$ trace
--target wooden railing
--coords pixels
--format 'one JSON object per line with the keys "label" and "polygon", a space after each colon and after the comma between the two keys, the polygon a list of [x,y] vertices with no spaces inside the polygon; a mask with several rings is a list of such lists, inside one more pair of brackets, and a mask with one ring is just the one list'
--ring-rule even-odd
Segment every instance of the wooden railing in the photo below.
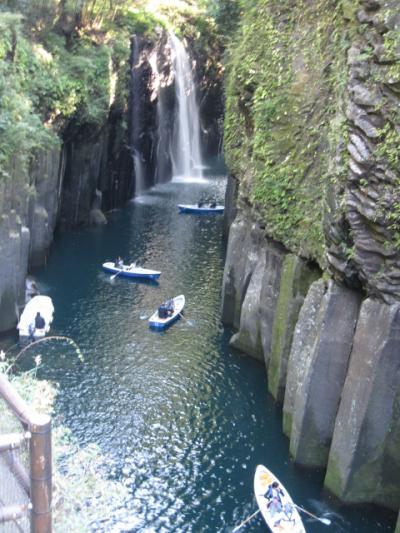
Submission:
{"label": "wooden railing", "polygon": [[[30,533],[51,533],[52,527],[51,501],[52,497],[52,464],[51,441],[51,419],[48,415],[38,414],[22,399],[4,375],[0,375],[0,395],[14,415],[22,425],[23,433],[11,434],[0,436],[0,450],[6,458],[6,466],[17,481],[19,485],[26,494],[29,503],[16,502],[11,505],[0,507],[0,524],[12,521],[17,524],[18,519],[28,512],[30,516]],[[13,451],[21,446],[28,438],[29,444],[29,471],[15,458]]]}

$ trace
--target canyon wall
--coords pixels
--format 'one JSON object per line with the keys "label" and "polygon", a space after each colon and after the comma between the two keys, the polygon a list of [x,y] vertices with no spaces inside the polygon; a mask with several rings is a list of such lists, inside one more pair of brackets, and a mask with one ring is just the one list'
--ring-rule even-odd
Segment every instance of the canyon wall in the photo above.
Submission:
{"label": "canyon wall", "polygon": [[233,174],[226,198],[229,235],[222,294],[222,316],[224,323],[237,329],[230,342],[235,349],[259,359],[265,365],[269,391],[282,408],[282,429],[288,437],[291,456],[296,463],[325,470],[325,486],[345,503],[375,503],[397,511],[400,506],[400,359],[399,224],[397,200],[399,192],[400,70],[399,11],[396,2],[361,0],[357,2],[280,2],[259,0],[242,21],[242,38],[233,44],[229,63],[225,147],[229,171]]}

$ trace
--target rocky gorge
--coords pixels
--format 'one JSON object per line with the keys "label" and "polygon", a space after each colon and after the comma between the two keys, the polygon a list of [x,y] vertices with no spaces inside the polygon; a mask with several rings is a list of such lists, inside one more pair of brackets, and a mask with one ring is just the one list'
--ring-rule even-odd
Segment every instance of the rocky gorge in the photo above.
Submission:
{"label": "rocky gorge", "polygon": [[[229,176],[226,198],[227,253],[222,291],[222,321],[236,330],[231,340],[232,347],[259,360],[267,373],[269,391],[282,409],[282,427],[290,442],[290,453],[295,463],[325,471],[325,487],[346,504],[373,503],[398,511],[400,504],[400,379],[399,340],[400,273],[398,186],[399,175],[400,15],[396,0],[333,1],[256,0],[252,6],[242,10],[228,46],[225,96],[221,87],[220,48],[212,42],[214,62],[205,60],[206,48],[200,31],[184,39],[191,52],[191,65],[197,84],[204,155],[214,156],[221,146],[223,101],[226,96],[224,147]],[[129,32],[122,57],[110,55],[100,76],[108,81],[107,99],[100,119],[92,121],[78,112],[60,121],[58,109],[46,122],[53,134],[45,149],[31,152],[25,165],[16,148],[8,168],[9,179],[0,180],[1,221],[0,332],[13,331],[24,297],[26,276],[48,258],[55,231],[106,223],[106,211],[123,205],[137,193],[140,173],[144,188],[171,178],[172,161],[169,147],[175,92],[170,43],[165,29],[152,34]],[[62,28],[67,44],[76,30],[64,19]],[[101,46],[97,32],[89,34],[96,52]],[[12,43],[5,61],[14,62]]]}
{"label": "rocky gorge", "polygon": [[[105,94],[94,96],[94,104],[107,97],[100,117],[94,122],[89,114],[91,102],[85,104],[89,110],[86,117],[75,113],[68,118],[62,117],[56,109],[47,127],[51,134],[42,149],[20,154],[17,149],[11,155],[7,171],[7,178],[0,181],[1,220],[0,225],[2,257],[0,283],[0,332],[7,332],[15,327],[25,296],[25,282],[27,275],[46,262],[56,231],[71,230],[83,226],[107,223],[105,212],[122,206],[140,192],[138,170],[135,166],[135,157],[139,158],[144,170],[143,187],[148,188],[158,182],[168,181],[171,177],[171,155],[165,141],[171,137],[176,104],[174,96],[175,79],[169,34],[162,26],[158,26],[151,32],[139,34],[122,33],[120,39],[126,39],[118,54],[111,49],[110,61],[94,76],[101,76],[106,86]],[[210,77],[207,68],[217,70],[215,64],[205,59],[205,50],[201,43],[196,47],[187,42],[193,52],[192,66],[199,92],[203,138],[207,153],[211,158],[218,150],[222,120],[221,78],[217,76]],[[78,30],[75,19],[63,18],[62,31],[68,43],[77,37]],[[3,35],[6,46],[15,38],[11,31]],[[206,46],[218,47],[218,42],[210,38]],[[5,63],[12,65],[17,57],[7,57]],[[96,34],[91,46],[100,49]],[[17,52],[22,40],[15,36]],[[210,114],[210,108],[216,112]]]}

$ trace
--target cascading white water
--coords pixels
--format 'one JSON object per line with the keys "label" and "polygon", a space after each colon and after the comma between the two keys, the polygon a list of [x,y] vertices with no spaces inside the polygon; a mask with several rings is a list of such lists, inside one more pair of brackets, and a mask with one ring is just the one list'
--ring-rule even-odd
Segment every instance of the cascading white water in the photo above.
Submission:
{"label": "cascading white water", "polygon": [[176,108],[174,124],[174,130],[173,141],[171,147],[171,155],[173,176],[193,177],[202,178],[202,164],[200,144],[200,124],[198,106],[196,101],[195,86],[190,65],[188,54],[182,42],[171,32],[170,38],[175,74]]}

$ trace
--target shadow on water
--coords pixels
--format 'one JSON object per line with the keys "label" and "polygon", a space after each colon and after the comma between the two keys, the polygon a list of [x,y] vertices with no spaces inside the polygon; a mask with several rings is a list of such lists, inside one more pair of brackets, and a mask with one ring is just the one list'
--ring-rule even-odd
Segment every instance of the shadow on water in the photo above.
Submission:
{"label": "shadow on water", "polygon": [[[222,240],[223,217],[179,215],[177,203],[196,203],[205,192],[223,203],[225,179],[216,177],[201,183],[169,183],[153,189],[123,209],[109,213],[107,226],[58,236],[48,263],[37,275],[40,291],[53,297],[55,316],[52,333],[74,338],[86,358],[82,364],[68,347],[49,345],[43,355],[41,376],[59,384],[56,413],[82,446],[93,442],[99,445],[106,459],[108,475],[130,488],[130,498],[121,509],[111,509],[93,529],[108,532],[228,532],[257,509],[253,495],[253,477],[256,465],[262,463],[272,469],[290,491],[295,501],[312,512],[333,513],[331,531],[345,531],[350,533],[393,532],[394,516],[382,510],[337,507],[322,490],[323,475],[295,468],[289,458],[288,443],[281,430],[282,415],[267,393],[265,367],[252,358],[240,356],[229,347],[230,330],[223,327],[220,321],[220,306],[224,251]],[[143,283],[123,278],[111,280],[101,270],[102,263],[119,255],[127,262],[137,261],[141,266],[162,270],[158,283]],[[149,330],[148,318],[163,300],[182,293],[186,296],[185,316],[160,335]],[[266,527],[259,515],[241,531],[266,532]],[[325,526],[305,518],[307,532],[321,532]]]}

